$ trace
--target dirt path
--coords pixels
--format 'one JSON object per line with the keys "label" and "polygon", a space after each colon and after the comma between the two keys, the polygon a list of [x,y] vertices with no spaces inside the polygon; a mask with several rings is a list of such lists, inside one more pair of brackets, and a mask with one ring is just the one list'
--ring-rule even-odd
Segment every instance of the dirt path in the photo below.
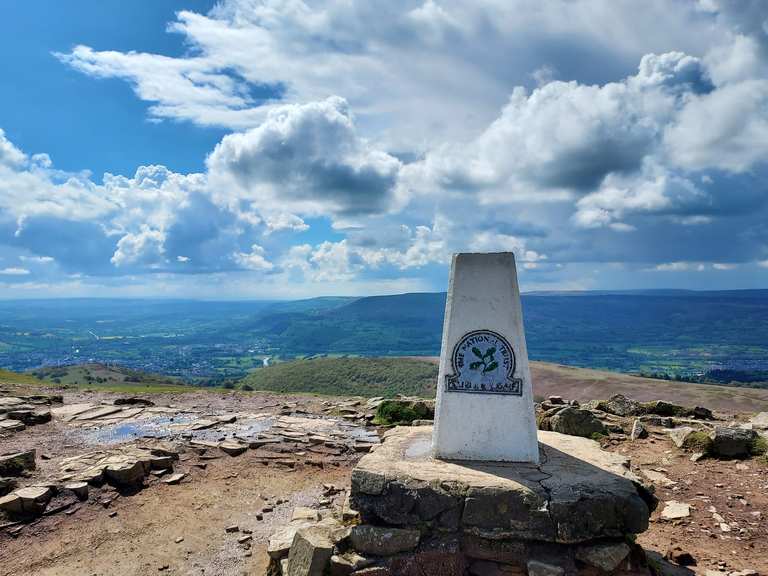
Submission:
{"label": "dirt path", "polygon": [[[178,486],[153,485],[132,496],[121,496],[107,508],[97,505],[82,505],[74,515],[57,514],[27,526],[15,540],[5,535],[0,542],[0,575],[9,576],[141,576],[152,574],[223,576],[262,575],[267,565],[266,546],[268,537],[274,528],[286,522],[294,506],[307,505],[318,497],[323,483],[348,484],[349,468],[333,467],[320,470],[311,466],[294,470],[272,468],[256,463],[250,453],[237,458],[223,458],[210,462],[206,470],[197,473]],[[226,533],[224,528],[234,524],[253,531],[253,545],[250,549],[236,542],[243,532]],[[287,499],[261,521],[255,519],[268,497]]]}

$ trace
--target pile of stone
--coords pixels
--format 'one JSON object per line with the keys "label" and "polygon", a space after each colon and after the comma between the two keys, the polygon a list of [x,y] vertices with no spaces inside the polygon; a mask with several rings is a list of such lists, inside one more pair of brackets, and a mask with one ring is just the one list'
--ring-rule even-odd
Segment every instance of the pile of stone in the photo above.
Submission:
{"label": "pile of stone", "polygon": [[[128,445],[100,451],[95,451],[62,460],[57,478],[40,481],[8,492],[0,498],[0,511],[13,520],[34,518],[43,514],[51,514],[64,510],[75,502],[89,499],[89,486],[100,486],[107,484],[122,491],[134,491],[141,488],[149,475],[162,476],[161,482],[176,484],[184,477],[183,473],[173,473],[174,463],[179,457],[180,447],[169,443],[155,442],[139,446]],[[0,457],[0,473],[22,476],[35,469],[35,450]]]}
{"label": "pile of stone", "polygon": [[[645,556],[631,542],[632,536],[646,530],[656,500],[629,470],[629,461],[620,455],[603,451],[595,441],[549,432],[541,432],[542,464],[440,461],[430,457],[431,427],[397,427],[388,432],[382,445],[364,457],[353,471],[349,503],[335,517],[318,522],[294,521],[274,537],[270,547],[273,563],[270,574],[286,576],[342,575],[409,576],[433,575],[448,576],[522,574],[555,576],[583,571],[611,574],[643,569]],[[346,520],[354,520],[353,525],[344,526]]]}
{"label": "pile of stone", "polygon": [[677,447],[692,453],[696,456],[695,460],[705,456],[723,459],[746,458],[765,454],[768,447],[768,439],[752,428],[736,426],[719,426],[707,431],[686,426],[669,431],[669,437]]}
{"label": "pile of stone", "polygon": [[163,442],[154,442],[141,445],[125,445],[103,450],[95,451],[64,459],[60,463],[59,482],[83,482],[97,486],[107,483],[117,488],[128,489],[140,488],[151,472],[161,476],[171,472],[182,449],[179,445]]}
{"label": "pile of stone", "polygon": [[18,478],[26,476],[36,469],[36,454],[35,450],[18,452],[0,455],[0,497],[4,497],[18,486]]}
{"label": "pile of stone", "polygon": [[327,464],[339,464],[356,457],[360,453],[368,452],[379,443],[378,437],[372,434],[361,434],[361,429],[355,428],[354,433],[346,427],[338,425],[332,420],[291,416],[282,416],[276,420],[268,431],[249,438],[238,438],[243,445],[255,451],[256,461],[266,464],[274,464],[292,467],[299,461],[309,465],[323,467]]}
{"label": "pile of stone", "polygon": [[613,443],[629,438],[632,441],[649,437],[649,426],[669,429],[681,426],[710,431],[714,429],[714,414],[708,409],[700,406],[689,408],[661,400],[642,403],[617,393],[607,400],[594,400],[581,405],[576,401],[567,402],[558,396],[551,396],[536,406],[538,429],[594,439],[610,437]]}
{"label": "pile of stone", "polygon": [[[355,398],[339,402],[325,401],[323,410],[324,414],[340,416],[346,420],[352,421],[362,424],[373,423],[379,425],[408,425],[414,421],[421,422],[430,421],[434,418],[435,404],[434,400],[402,395],[398,395],[393,398],[375,397],[367,399]],[[398,417],[395,421],[390,417],[394,414],[405,417]]]}
{"label": "pile of stone", "polygon": [[19,477],[26,477],[36,469],[36,450],[29,450],[0,456],[0,476],[5,477],[0,479],[0,512],[12,518],[30,518],[35,517],[43,513],[52,497],[58,492],[58,487],[54,484],[36,484],[16,489]]}
{"label": "pile of stone", "polygon": [[346,420],[363,424],[371,422],[374,418],[376,408],[381,401],[383,401],[383,396],[366,400],[361,398],[354,398],[340,402],[324,401],[322,411],[324,414],[343,417]]}
{"label": "pile of stone", "polygon": [[56,418],[73,426],[88,426],[113,424],[123,422],[128,420],[158,416],[176,416],[181,410],[170,406],[154,406],[151,401],[135,398],[117,398],[113,404],[79,403],[64,405],[53,409],[53,413]]}
{"label": "pile of stone", "polygon": [[657,400],[643,403],[626,397],[620,394],[616,394],[607,400],[594,400],[585,404],[585,408],[591,409],[621,417],[650,415],[659,417],[678,418],[689,418],[697,420],[713,420],[714,416],[711,410],[700,406],[689,408],[661,400]]}
{"label": "pile of stone", "polygon": [[62,404],[62,397],[57,395],[32,395],[28,396],[0,396],[0,434],[7,433],[13,433],[24,429],[28,426],[33,426],[46,423],[51,420],[51,411],[49,407],[53,404]]}
{"label": "pile of stone", "polygon": [[558,433],[589,438],[608,435],[608,427],[590,410],[580,408],[578,401],[565,402],[560,396],[553,396],[539,404],[537,414],[537,425],[540,430],[557,432]]}

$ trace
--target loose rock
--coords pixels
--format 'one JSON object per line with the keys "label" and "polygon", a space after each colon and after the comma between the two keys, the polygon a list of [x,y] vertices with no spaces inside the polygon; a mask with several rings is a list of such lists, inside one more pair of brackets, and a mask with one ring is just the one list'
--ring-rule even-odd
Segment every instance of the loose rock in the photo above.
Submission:
{"label": "loose rock", "polygon": [[333,552],[333,543],[329,538],[327,532],[316,527],[308,527],[297,531],[291,546],[288,558],[288,576],[322,576]]}
{"label": "loose rock", "polygon": [[754,430],[750,430],[737,428],[719,427],[712,432],[710,436],[712,440],[712,453],[717,456],[726,458],[745,457],[750,455],[751,448],[757,434]]}
{"label": "loose rock", "polygon": [[665,506],[661,513],[662,519],[671,520],[686,518],[690,516],[690,506],[689,504],[672,500],[673,501],[666,502]]}
{"label": "loose rock", "polygon": [[640,420],[636,419],[633,423],[632,429],[630,435],[630,439],[633,441],[639,439],[643,439],[648,437],[648,432],[647,430]]}
{"label": "loose rock", "polygon": [[572,407],[568,407],[561,410],[556,414],[550,418],[550,429],[551,431],[574,436],[586,437],[590,437],[596,434],[605,434],[606,430],[604,424],[598,419],[594,415],[591,411]]}
{"label": "loose rock", "polygon": [[36,452],[34,449],[28,451],[13,453],[0,456],[0,476],[18,476],[26,471],[30,471],[36,469],[35,456]]}
{"label": "loose rock", "polygon": [[669,560],[681,566],[696,566],[696,561],[692,554],[679,546],[672,546],[666,551],[665,557]]}
{"label": "loose rock", "polygon": [[565,570],[561,567],[535,560],[531,560],[527,562],[527,570],[528,576],[563,576]]}
{"label": "loose rock", "polygon": [[616,569],[623,560],[628,556],[630,549],[626,543],[622,542],[616,543],[600,544],[589,546],[582,546],[577,549],[576,558],[585,563],[606,572],[611,572]]}
{"label": "loose rock", "polygon": [[420,536],[418,530],[391,528],[367,525],[359,525],[353,527],[350,533],[350,539],[355,550],[364,554],[371,554],[379,556],[388,556],[412,550],[418,545]]}

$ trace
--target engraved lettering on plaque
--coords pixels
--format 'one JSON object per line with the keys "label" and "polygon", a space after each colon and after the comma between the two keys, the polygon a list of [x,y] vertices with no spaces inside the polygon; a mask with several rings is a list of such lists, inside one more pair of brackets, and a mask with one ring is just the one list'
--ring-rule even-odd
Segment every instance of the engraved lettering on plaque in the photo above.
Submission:
{"label": "engraved lettering on plaque", "polygon": [[455,345],[451,360],[453,374],[445,375],[445,392],[456,392],[517,395],[522,395],[522,379],[514,377],[516,362],[514,350],[506,339],[498,333],[488,330],[476,330],[466,334]]}

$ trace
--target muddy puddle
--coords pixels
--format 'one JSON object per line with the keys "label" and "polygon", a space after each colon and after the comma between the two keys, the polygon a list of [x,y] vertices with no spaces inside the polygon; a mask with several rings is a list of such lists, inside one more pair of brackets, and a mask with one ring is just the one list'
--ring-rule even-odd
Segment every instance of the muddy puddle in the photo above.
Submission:
{"label": "muddy puddle", "polygon": [[[378,443],[378,434],[373,430],[335,418],[316,416],[288,417],[262,414],[258,415],[238,415],[234,422],[227,422],[223,416],[204,416],[193,413],[179,413],[174,415],[151,416],[110,423],[94,423],[89,426],[76,428],[67,433],[72,441],[88,445],[115,445],[145,438],[176,440],[186,440],[221,441],[231,438],[235,438],[246,441],[268,432],[279,434],[283,432],[312,434],[316,433],[325,434],[354,441],[374,443]],[[216,423],[210,425],[212,419]]]}

